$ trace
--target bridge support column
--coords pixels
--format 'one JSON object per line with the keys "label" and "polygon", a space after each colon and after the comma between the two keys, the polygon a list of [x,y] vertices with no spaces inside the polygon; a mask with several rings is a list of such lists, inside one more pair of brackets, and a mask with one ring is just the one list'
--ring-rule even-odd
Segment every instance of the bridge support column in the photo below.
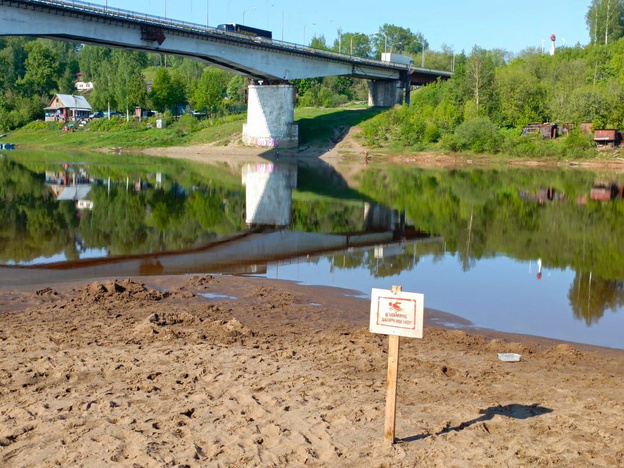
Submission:
{"label": "bridge support column", "polygon": [[294,123],[294,85],[248,85],[248,112],[247,123],[243,125],[243,144],[250,146],[292,148],[298,146],[299,139],[298,132],[298,125]]}
{"label": "bridge support column", "polygon": [[369,81],[368,84],[369,93],[368,106],[391,107],[397,104],[402,104],[405,88],[405,81],[401,80],[380,80],[376,81]]}

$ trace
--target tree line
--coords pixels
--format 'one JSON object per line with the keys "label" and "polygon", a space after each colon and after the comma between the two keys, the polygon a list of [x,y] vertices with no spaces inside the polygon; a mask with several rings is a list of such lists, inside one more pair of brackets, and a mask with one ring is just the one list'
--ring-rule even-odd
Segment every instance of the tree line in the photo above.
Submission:
{"label": "tree line", "polygon": [[[412,104],[383,114],[364,125],[363,135],[369,145],[398,145],[421,147],[436,145],[448,151],[497,152],[521,156],[555,156],[568,159],[587,155],[593,152],[592,135],[581,135],[578,128],[581,123],[591,123],[593,128],[624,128],[624,0],[592,0],[586,15],[587,25],[591,40],[590,44],[558,47],[552,57],[539,48],[528,48],[514,56],[503,50],[488,50],[475,46],[471,51],[456,55],[454,74],[450,80],[425,87],[412,94]],[[540,134],[534,138],[521,138],[522,128],[530,123],[545,123],[569,124],[576,130],[562,142],[542,142]]]}

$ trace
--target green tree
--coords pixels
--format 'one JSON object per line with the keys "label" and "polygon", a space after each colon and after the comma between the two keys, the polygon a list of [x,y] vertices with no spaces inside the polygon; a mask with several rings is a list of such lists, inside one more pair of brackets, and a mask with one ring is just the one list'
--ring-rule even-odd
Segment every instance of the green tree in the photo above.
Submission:
{"label": "green tree", "polygon": [[142,107],[146,104],[147,98],[147,90],[144,78],[141,69],[146,62],[146,55],[140,52],[124,51],[115,51],[114,56],[115,67],[117,71],[114,85],[115,91],[115,100],[120,111],[127,111],[132,112],[136,106]]}
{"label": "green tree", "polygon": [[316,49],[325,50],[329,50],[329,48],[327,45],[324,35],[317,36],[315,35],[312,39],[310,43],[309,47]]}
{"label": "green tree", "polygon": [[608,44],[614,39],[618,39],[622,36],[624,29],[624,0],[593,0],[586,14],[586,21],[592,43],[597,44]]}
{"label": "green tree", "polygon": [[388,24],[385,24],[379,28],[379,32],[372,37],[372,41],[376,51],[376,57],[381,57],[381,53],[386,52],[391,52],[399,54],[405,54],[414,56],[425,48],[426,49],[428,44],[421,33],[412,33],[410,29]]}
{"label": "green tree", "polygon": [[155,108],[160,111],[164,111],[174,105],[175,98],[174,95],[174,90],[170,74],[168,69],[160,67],[157,70],[149,96]]}
{"label": "green tree", "polygon": [[229,101],[229,105],[239,105],[244,104],[245,100],[245,94],[247,86],[247,80],[244,76],[238,75],[234,75],[229,81],[227,85],[227,94]]}
{"label": "green tree", "polygon": [[521,58],[509,66],[496,69],[495,80],[496,90],[500,104],[500,110],[503,116],[503,124],[519,127],[532,122],[541,122],[547,120],[544,107],[546,95],[545,90],[536,76],[532,75]]}
{"label": "green tree", "polygon": [[487,104],[491,101],[495,75],[494,70],[494,63],[490,52],[477,46],[474,46],[471,53],[466,62],[465,75],[467,90],[468,95],[473,99],[476,106],[477,114],[480,115],[481,107]]}
{"label": "green tree", "polygon": [[192,93],[191,100],[192,107],[196,110],[200,110],[205,109],[209,112],[218,112],[223,110],[223,101],[229,81],[229,75],[224,71],[214,68],[209,67],[204,72]]}
{"label": "green tree", "polygon": [[[342,33],[342,43],[341,52],[346,54],[366,58],[372,58],[372,48],[369,36],[361,33]],[[339,51],[340,43],[338,37],[334,42],[332,49],[337,52]]]}
{"label": "green tree", "polygon": [[172,94],[171,99],[172,99],[172,103],[171,107],[174,109],[176,114],[180,113],[187,104],[187,98],[186,83],[183,76],[176,70],[172,72],[171,77]]}
{"label": "green tree", "polygon": [[28,55],[25,61],[26,72],[22,80],[17,81],[26,94],[39,96],[45,101],[52,93],[57,86],[58,75],[59,71],[58,56],[50,49],[46,45],[39,41],[27,43],[26,48]]}

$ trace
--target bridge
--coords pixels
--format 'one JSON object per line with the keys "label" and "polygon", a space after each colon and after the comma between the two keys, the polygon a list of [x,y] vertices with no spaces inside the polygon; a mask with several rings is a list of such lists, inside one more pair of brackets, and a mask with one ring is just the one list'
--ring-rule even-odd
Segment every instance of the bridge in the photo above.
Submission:
{"label": "bridge", "polygon": [[345,76],[369,80],[369,105],[388,107],[406,100],[408,104],[411,85],[425,85],[451,76],[451,72],[429,69],[405,64],[369,59],[306,47],[300,45],[203,26],[74,0],[0,0],[0,36],[34,36],[102,46],[181,56],[249,78],[247,123],[243,127],[243,143],[250,145],[296,147],[298,143],[298,128],[294,121],[294,89],[288,80],[329,76]]}

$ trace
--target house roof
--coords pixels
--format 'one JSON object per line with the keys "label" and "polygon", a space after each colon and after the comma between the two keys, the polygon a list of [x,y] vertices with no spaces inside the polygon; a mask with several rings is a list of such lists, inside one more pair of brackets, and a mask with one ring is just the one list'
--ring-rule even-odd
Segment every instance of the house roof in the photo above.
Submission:
{"label": "house roof", "polygon": [[57,201],[76,200],[81,200],[86,199],[92,187],[91,185],[77,185],[75,186],[63,186],[57,196]]}
{"label": "house roof", "polygon": [[[62,107],[67,108],[74,108],[80,110],[87,110],[91,111],[92,109],[90,105],[84,97],[80,95],[56,94],[55,97],[58,97],[62,104]],[[58,107],[47,107],[44,109],[54,109]],[[55,100],[53,99],[51,102]]]}

